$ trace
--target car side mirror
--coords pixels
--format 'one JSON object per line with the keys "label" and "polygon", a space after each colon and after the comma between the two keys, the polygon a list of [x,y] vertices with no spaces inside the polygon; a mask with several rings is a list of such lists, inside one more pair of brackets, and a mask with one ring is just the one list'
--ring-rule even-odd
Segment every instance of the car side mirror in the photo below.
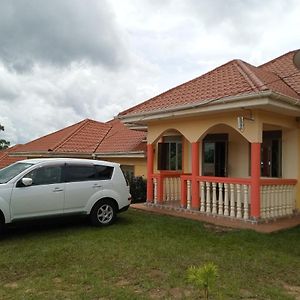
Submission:
{"label": "car side mirror", "polygon": [[21,180],[25,187],[26,186],[31,186],[33,181],[32,182],[32,178],[22,178],[22,180]]}

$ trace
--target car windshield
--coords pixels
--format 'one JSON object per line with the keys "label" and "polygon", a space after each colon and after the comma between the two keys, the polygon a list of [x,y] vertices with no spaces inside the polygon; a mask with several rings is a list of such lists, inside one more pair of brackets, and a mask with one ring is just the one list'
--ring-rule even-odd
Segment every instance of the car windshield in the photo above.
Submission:
{"label": "car windshield", "polygon": [[34,164],[27,163],[23,163],[19,162],[20,163],[16,163],[9,166],[0,170],[0,184],[6,183],[19,174]]}

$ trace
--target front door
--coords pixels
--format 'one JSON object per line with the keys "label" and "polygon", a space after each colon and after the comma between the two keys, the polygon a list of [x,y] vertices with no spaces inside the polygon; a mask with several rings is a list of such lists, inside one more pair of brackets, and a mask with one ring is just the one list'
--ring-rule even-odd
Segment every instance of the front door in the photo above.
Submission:
{"label": "front door", "polygon": [[203,146],[202,175],[204,176],[227,177],[227,163],[228,141],[228,134],[208,134],[203,141]]}

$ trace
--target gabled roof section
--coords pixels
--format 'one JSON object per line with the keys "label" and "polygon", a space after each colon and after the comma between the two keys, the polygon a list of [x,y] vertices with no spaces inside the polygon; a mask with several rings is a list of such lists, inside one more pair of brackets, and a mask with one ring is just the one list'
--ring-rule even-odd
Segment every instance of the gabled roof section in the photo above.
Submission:
{"label": "gabled roof section", "polygon": [[141,141],[146,137],[146,133],[144,132],[129,129],[122,123],[119,120],[115,119],[105,123],[112,126],[112,128],[105,138],[95,151],[97,153],[129,152],[140,151],[145,151],[146,144]]}
{"label": "gabled roof section", "polygon": [[[189,105],[204,103],[209,103],[215,100],[232,96],[238,96],[259,93],[265,91],[270,91],[299,99],[300,97],[292,87],[286,82],[282,80],[278,70],[278,74],[273,71],[274,66],[256,67],[241,60],[233,60],[201,76],[194,79],[169,90],[153,98],[122,112],[117,115],[121,118],[127,116],[132,116],[150,112],[157,112],[168,109]],[[289,64],[292,63],[292,55],[288,55],[285,59],[290,61]],[[282,65],[277,62],[276,68],[280,69],[278,65]]]}
{"label": "gabled roof section", "polygon": [[300,73],[297,69],[293,63],[293,59],[294,55],[297,50],[295,50],[287,53],[264,64],[258,68],[263,69],[274,73],[279,77],[299,95],[300,95]]}

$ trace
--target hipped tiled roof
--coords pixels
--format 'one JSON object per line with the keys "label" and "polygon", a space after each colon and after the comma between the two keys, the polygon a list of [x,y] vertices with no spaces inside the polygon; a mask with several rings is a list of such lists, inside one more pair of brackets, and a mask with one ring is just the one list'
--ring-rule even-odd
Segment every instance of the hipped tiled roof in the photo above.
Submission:
{"label": "hipped tiled roof", "polygon": [[64,153],[81,153],[86,154],[110,152],[128,152],[135,151],[141,142],[145,137],[145,132],[130,130],[118,120],[114,120],[104,123],[88,119],[85,120],[50,134],[42,137],[23,145],[18,148],[18,152],[32,153],[39,152]]}
{"label": "hipped tiled roof", "polygon": [[296,51],[292,51],[272,61],[258,67],[252,65],[241,60],[233,60],[199,77],[180,85],[146,101],[120,113],[119,117],[130,115],[141,114],[147,112],[152,112],[179,107],[184,105],[200,103],[206,101],[219,99],[231,96],[245,95],[265,91],[271,91],[294,98],[300,99],[300,77],[299,70],[296,75],[283,78],[298,71],[293,64],[293,56]]}
{"label": "hipped tiled roof", "polygon": [[[118,120],[114,120],[104,123],[88,119],[85,120],[52,133],[25,144],[12,147],[2,151],[0,151],[0,168],[22,159],[28,155],[33,155],[54,154],[59,155],[78,154],[90,154],[90,155],[99,153],[103,154],[108,153],[128,153],[138,151],[145,151],[145,147],[146,147],[142,141],[145,139],[146,133],[129,129]],[[13,154],[13,156],[8,155]]]}

